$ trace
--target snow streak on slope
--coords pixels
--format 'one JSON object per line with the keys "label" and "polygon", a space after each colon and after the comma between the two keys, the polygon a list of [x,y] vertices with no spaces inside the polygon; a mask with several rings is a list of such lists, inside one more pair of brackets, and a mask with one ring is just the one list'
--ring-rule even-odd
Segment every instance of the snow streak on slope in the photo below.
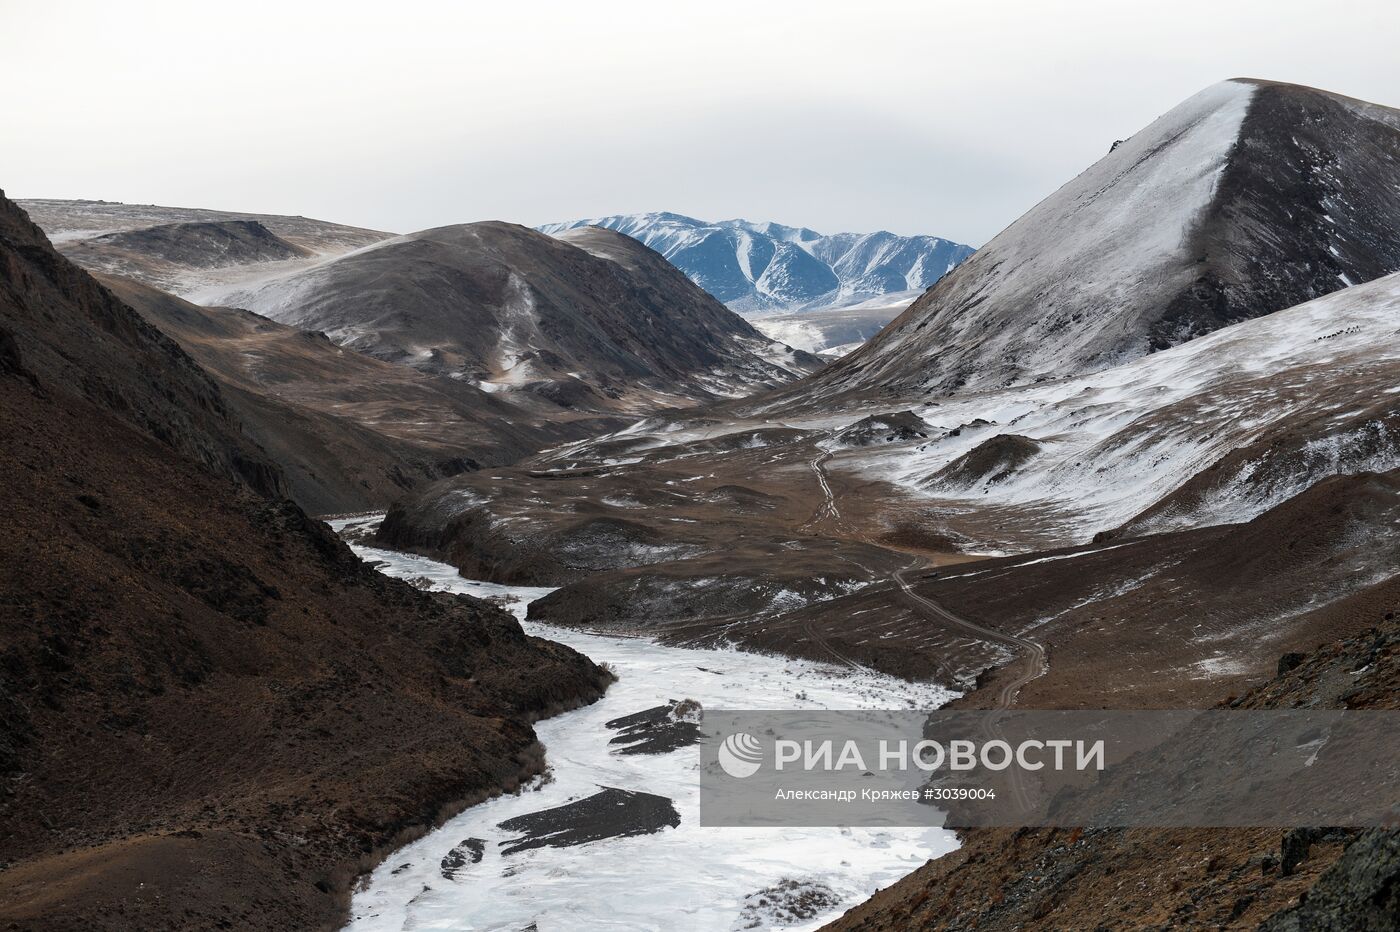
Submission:
{"label": "snow streak on slope", "polygon": [[[1124,523],[1156,505],[1135,530],[1158,531],[1248,520],[1329,475],[1400,467],[1400,273],[1217,332],[1163,352],[1087,376],[953,399],[915,408],[936,440],[840,454],[829,467],[886,476],[925,496],[991,507],[1030,509],[1050,526],[1045,541],[1071,542]],[[971,485],[934,477],[939,471],[1005,435],[1032,440],[1039,450],[1022,463],[1002,464]],[[787,418],[787,425],[806,426],[807,420]]]}
{"label": "snow streak on slope", "polygon": [[846,304],[894,292],[924,290],[973,253],[972,248],[931,236],[904,237],[882,231],[868,234],[842,233],[828,236],[809,229],[739,220],[710,223],[674,213],[660,212],[615,216],[546,225],[539,229],[555,235],[585,226],[600,226],[629,235],[659,252],[703,288],[735,310],[745,313],[823,308]]}
{"label": "snow streak on slope", "polygon": [[[942,689],[824,665],[738,652],[668,648],[643,638],[609,638],[526,623],[528,633],[561,641],[616,670],[620,678],[598,703],[536,724],[551,776],[523,790],[468,809],[436,831],[392,854],[352,901],[352,930],[451,929],[612,929],[617,930],[766,928],[771,917],[746,907],[746,898],[788,879],[830,892],[836,902],[804,922],[782,928],[814,928],[924,863],[957,847],[953,833],[938,829],[757,829],[703,828],[698,824],[698,756],[693,746],[655,755],[616,753],[607,721],[680,699],[695,698],[706,708],[839,709],[936,708],[952,696]],[[681,818],[680,825],[651,834],[503,854],[501,842],[516,835],[499,827],[500,822],[597,794],[602,786],[671,798]],[[354,549],[390,575],[425,580],[432,588],[502,599],[522,619],[527,603],[549,590],[498,586],[461,579],[455,568],[419,557],[358,546]],[[378,517],[335,522],[338,529],[377,522]],[[467,852],[457,864],[450,859],[454,850]]]}

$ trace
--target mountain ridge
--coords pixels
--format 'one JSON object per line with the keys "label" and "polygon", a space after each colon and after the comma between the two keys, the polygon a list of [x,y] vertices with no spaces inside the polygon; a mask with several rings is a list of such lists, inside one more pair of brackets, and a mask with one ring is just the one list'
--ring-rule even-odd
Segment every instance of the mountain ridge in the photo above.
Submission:
{"label": "mountain ridge", "polygon": [[653,250],[621,234],[600,230],[575,233],[572,242],[507,222],[485,221],[435,228],[383,241],[350,254],[221,295],[220,303],[241,306],[296,327],[327,333],[334,341],[385,360],[472,382],[485,391],[534,394],[569,409],[607,411],[643,405],[676,405],[739,395],[784,383],[820,367],[822,361],[770,340],[700,289]]}
{"label": "mountain ridge", "polygon": [[973,253],[973,248],[932,235],[900,236],[889,232],[821,234],[809,228],[740,219],[710,222],[672,212],[626,214],[543,225],[537,229],[552,235],[587,226],[596,226],[626,234],[657,250],[699,285],[734,310],[751,315],[848,304],[897,291],[925,289]]}
{"label": "mountain ridge", "polygon": [[1036,205],[920,298],[874,339],[818,377],[806,402],[861,395],[922,398],[1097,371],[1252,317],[1267,314],[1400,269],[1400,112],[1311,88],[1250,80],[1231,80],[1206,88],[1136,133]]}

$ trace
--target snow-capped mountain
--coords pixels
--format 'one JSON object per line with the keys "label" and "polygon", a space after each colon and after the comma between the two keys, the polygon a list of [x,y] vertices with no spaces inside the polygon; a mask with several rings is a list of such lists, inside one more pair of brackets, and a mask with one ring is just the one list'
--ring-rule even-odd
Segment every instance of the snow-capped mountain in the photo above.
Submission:
{"label": "snow-capped mountain", "polygon": [[599,226],[627,234],[659,252],[705,290],[736,311],[747,314],[844,305],[894,292],[926,289],[973,253],[973,248],[932,236],[898,236],[889,232],[821,234],[810,229],[736,219],[711,223],[667,211],[580,220],[541,226],[543,232],[555,234],[585,226]]}
{"label": "snow-capped mountain", "polygon": [[1311,88],[1239,78],[1206,88],[1114,148],[1087,170],[1039,203],[918,300],[870,343],[826,371],[804,394],[802,405],[840,395],[878,395],[914,399],[966,389],[992,388],[1099,370],[1181,343],[1232,323],[1267,314],[1400,269],[1400,112]]}

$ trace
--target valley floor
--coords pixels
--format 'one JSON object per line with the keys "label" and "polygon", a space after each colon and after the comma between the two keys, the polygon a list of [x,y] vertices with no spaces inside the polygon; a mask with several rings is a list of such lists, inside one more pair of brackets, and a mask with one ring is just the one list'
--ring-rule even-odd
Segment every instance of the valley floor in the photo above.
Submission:
{"label": "valley floor", "polygon": [[[996,426],[945,424],[919,437],[921,419],[893,413],[868,416],[653,420],[606,437],[559,447],[510,469],[481,471],[394,509],[378,536],[393,546],[435,553],[469,574],[553,589],[530,602],[528,618],[576,630],[645,637],[676,648],[743,648],[956,688],[963,708],[1207,708],[1249,693],[1280,671],[1280,659],[1361,634],[1395,609],[1393,595],[1377,594],[1400,557],[1400,473],[1313,474],[1303,490],[1237,523],[1066,539],[1063,509],[1026,502],[1013,509],[920,493],[870,465],[931,450],[946,467],[996,434]],[[1061,927],[1079,927],[1105,897],[1116,905],[1114,928],[1155,928],[1198,911],[1220,927],[1247,927],[1290,907],[1342,857],[1350,837],[1298,835],[1304,859],[1282,874],[1278,831],[967,832],[963,844],[976,851],[933,861],[840,922],[853,928],[979,928],[974,916],[1004,917],[986,928],[1035,928],[1041,910],[1055,912]],[[1016,555],[975,554],[980,529],[1015,542]],[[1136,891],[1162,875],[1163,865],[1180,876],[1147,898]],[[934,894],[966,881],[972,899]],[[1003,905],[1002,888],[1025,886]]]}
{"label": "valley floor", "polygon": [[[365,882],[353,901],[351,929],[456,928],[583,928],[708,930],[744,927],[814,928],[931,859],[955,848],[955,835],[942,829],[709,829],[699,826],[697,759],[688,746],[668,746],[656,753],[630,753],[609,742],[621,734],[617,719],[691,699],[708,708],[816,709],[937,708],[955,695],[940,687],[833,664],[738,651],[668,647],[644,637],[610,637],[527,623],[527,633],[563,642],[612,670],[619,678],[600,701],[535,726],[546,753],[547,774],[519,791],[470,808],[432,833],[390,856]],[[426,587],[500,600],[523,618],[528,603],[551,590],[483,584],[463,579],[453,567],[423,558],[352,543],[359,554],[382,571]],[[354,542],[377,517],[337,520],[335,526]],[[593,799],[607,806],[608,816],[601,820],[578,808]],[[781,922],[780,912],[791,909],[799,922]]]}

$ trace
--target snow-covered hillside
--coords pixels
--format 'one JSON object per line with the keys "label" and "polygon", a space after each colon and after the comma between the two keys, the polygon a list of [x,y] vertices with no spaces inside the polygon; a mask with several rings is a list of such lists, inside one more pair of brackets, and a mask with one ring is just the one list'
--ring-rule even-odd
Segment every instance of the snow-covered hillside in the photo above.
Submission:
{"label": "snow-covered hillside", "polygon": [[973,248],[931,236],[898,236],[889,232],[821,234],[810,229],[741,220],[706,222],[670,212],[610,216],[541,226],[543,232],[555,234],[585,226],[600,226],[626,234],[655,249],[728,307],[746,314],[845,305],[893,292],[924,290],[972,254]]}
{"label": "snow-covered hillside", "polygon": [[1038,204],[931,289],[870,343],[823,374],[798,403],[830,405],[837,396],[881,394],[915,401],[952,392],[992,388],[1102,369],[1184,342],[1226,325],[1296,305],[1326,293],[1400,270],[1400,112],[1310,88],[1236,79],[1204,89],[1117,146],[1085,171]]}
{"label": "snow-covered hillside", "polygon": [[1012,509],[1042,525],[1046,541],[1073,542],[1128,523],[1132,532],[1156,532],[1248,520],[1330,475],[1400,468],[1400,273],[1217,332],[1166,351],[1090,375],[954,399],[913,409],[929,426],[930,441],[842,453],[831,467],[885,476],[923,496],[971,505],[990,514]]}

